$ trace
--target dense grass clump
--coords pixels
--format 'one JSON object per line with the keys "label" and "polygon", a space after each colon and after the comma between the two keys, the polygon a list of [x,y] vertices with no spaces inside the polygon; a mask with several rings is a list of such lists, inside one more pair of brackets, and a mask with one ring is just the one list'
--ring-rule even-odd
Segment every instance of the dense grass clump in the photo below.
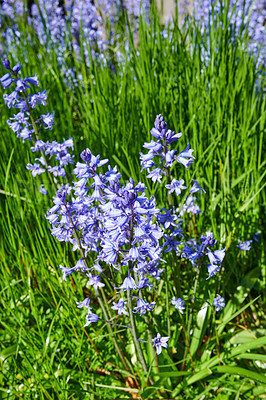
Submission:
{"label": "dense grass clump", "polygon": [[[265,261],[265,161],[263,157],[265,149],[265,71],[249,51],[249,37],[243,33],[236,35],[231,25],[226,25],[226,9],[222,8],[213,25],[203,31],[196,18],[187,18],[181,27],[176,14],[172,24],[163,27],[156,12],[151,7],[149,21],[139,16],[137,33],[134,18],[128,18],[125,9],[115,21],[105,20],[106,32],[111,32],[107,46],[97,48],[97,42],[89,40],[81,24],[79,37],[73,37],[70,26],[64,41],[64,62],[59,56],[61,43],[50,42],[41,43],[33,23],[28,23],[25,13],[15,22],[20,35],[8,48],[5,33],[0,36],[4,55],[13,65],[20,61],[22,65],[22,76],[39,76],[40,87],[48,91],[47,107],[40,106],[41,113],[56,111],[54,129],[42,131],[42,140],[60,141],[73,137],[75,162],[81,161],[79,155],[86,148],[117,165],[125,184],[131,176],[135,182],[144,182],[150,195],[155,195],[158,209],[172,204],[177,209],[183,200],[174,195],[170,201],[165,188],[166,181],[153,183],[141,169],[139,158],[143,143],[155,139],[149,134],[157,114],[164,115],[170,128],[184,134],[173,147],[179,153],[190,143],[196,159],[190,170],[173,165],[172,176],[187,183],[196,178],[206,193],[196,197],[202,213],[183,215],[184,240],[200,240],[201,235],[211,230],[225,254],[219,274],[210,281],[196,272],[189,260],[179,257],[173,273],[171,254],[167,258],[168,265],[153,294],[145,293],[158,305],[146,319],[138,319],[137,328],[143,334],[154,329],[153,338],[160,331],[164,337],[170,336],[168,347],[158,356],[154,354],[151,344],[141,344],[148,372],[144,372],[131,333],[123,327],[114,327],[113,331],[126,361],[126,367],[121,360],[105,322],[84,327],[85,312],[75,306],[88,296],[94,311],[106,320],[100,309],[100,301],[83,275],[73,274],[64,282],[59,266],[74,267],[79,257],[68,243],[59,243],[51,234],[45,215],[52,206],[53,190],[45,197],[39,191],[40,184],[49,185],[48,176],[33,178],[25,166],[34,161],[30,143],[16,138],[6,122],[14,113],[0,101],[1,128],[0,221],[1,226],[0,257],[1,262],[0,399],[88,399],[138,398],[227,399],[257,399],[265,397],[265,355],[262,347],[266,345],[265,307],[266,266]],[[187,302],[184,316],[169,306],[171,297],[176,294],[180,290]],[[208,303],[218,292],[224,296],[226,306],[218,315]],[[105,302],[110,306],[119,300],[119,293],[106,281]],[[243,251],[238,247],[239,241],[252,240],[251,250]],[[179,290],[171,287],[177,271],[179,276]],[[7,29],[10,21],[5,15],[1,25]],[[95,256],[89,253],[87,263],[92,266]],[[74,41],[78,41],[79,52],[75,51]],[[112,321],[123,324],[118,316]],[[197,275],[197,293],[193,292]],[[72,170],[67,168],[72,181]],[[69,69],[74,74],[65,75]]]}

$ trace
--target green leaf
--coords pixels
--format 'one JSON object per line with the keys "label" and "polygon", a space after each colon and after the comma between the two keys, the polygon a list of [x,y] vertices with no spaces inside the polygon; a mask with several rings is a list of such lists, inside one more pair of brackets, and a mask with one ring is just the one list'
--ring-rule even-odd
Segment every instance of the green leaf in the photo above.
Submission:
{"label": "green leaf", "polygon": [[259,382],[264,383],[266,386],[266,376],[250,370],[238,367],[223,365],[225,366],[218,366],[213,368],[212,371],[214,373],[228,373],[233,375],[237,375]]}
{"label": "green leaf", "polygon": [[194,329],[190,347],[190,350],[192,357],[194,356],[200,346],[202,342],[203,337],[206,331],[208,325],[210,314],[210,309],[208,303],[204,303],[204,304],[197,314],[197,320],[196,325]]}

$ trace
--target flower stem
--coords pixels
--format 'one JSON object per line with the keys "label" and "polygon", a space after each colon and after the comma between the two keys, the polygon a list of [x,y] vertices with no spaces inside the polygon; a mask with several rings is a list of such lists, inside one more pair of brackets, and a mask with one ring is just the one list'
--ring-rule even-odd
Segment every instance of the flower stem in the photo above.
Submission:
{"label": "flower stem", "polygon": [[[148,370],[139,341],[138,340],[138,335],[135,320],[132,308],[132,300],[131,298],[129,289],[127,289],[127,293],[128,307],[131,325],[132,325],[132,329],[131,330],[133,338],[137,352],[139,360],[145,373],[148,374]],[[153,383],[153,382],[151,378],[148,378],[152,385]]]}

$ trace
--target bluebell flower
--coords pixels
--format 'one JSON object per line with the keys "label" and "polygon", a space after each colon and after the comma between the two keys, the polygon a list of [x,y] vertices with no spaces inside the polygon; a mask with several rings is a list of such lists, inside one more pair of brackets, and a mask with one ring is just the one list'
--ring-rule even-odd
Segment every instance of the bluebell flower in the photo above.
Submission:
{"label": "bluebell flower", "polygon": [[222,263],[223,260],[225,256],[225,250],[226,248],[219,250],[215,250],[214,252],[208,251],[208,253],[207,254],[211,264]]}
{"label": "bluebell flower", "polygon": [[19,100],[18,92],[17,91],[13,91],[12,93],[8,95],[9,94],[4,94],[3,96],[5,104],[9,107],[8,108],[14,107],[15,105]]}
{"label": "bluebell flower", "polygon": [[157,181],[160,183],[161,183],[162,175],[162,173],[164,173],[161,168],[158,167],[153,170],[148,173],[147,178],[151,178],[154,183]]}
{"label": "bluebell flower", "polygon": [[100,276],[96,275],[89,274],[89,276],[88,274],[89,279],[87,283],[87,285],[93,285],[94,289],[97,290],[97,289],[105,286],[105,284],[101,283],[100,280]]}
{"label": "bluebell flower", "polygon": [[46,170],[42,168],[40,164],[36,163],[35,162],[32,166],[32,164],[28,163],[26,166],[26,168],[32,172],[33,177],[35,177],[37,174],[40,175],[46,171]]}
{"label": "bluebell flower", "polygon": [[90,298],[86,298],[81,302],[76,302],[78,308],[86,307],[88,310],[89,312],[91,309],[90,305],[89,307],[90,302]]}
{"label": "bluebell flower", "polygon": [[94,322],[98,322],[99,318],[100,317],[96,314],[92,313],[89,311],[89,313],[85,316],[87,317],[85,317],[87,321],[85,325],[83,326],[85,327],[89,325]]}
{"label": "bluebell flower", "polygon": [[221,267],[221,265],[219,264],[215,265],[217,264],[209,264],[208,266],[208,270],[209,276],[205,279],[207,280],[209,279],[220,271]]}
{"label": "bluebell flower", "polygon": [[253,241],[254,240],[248,240],[244,242],[240,242],[242,241],[239,239],[238,240],[239,244],[236,246],[240,248],[240,250],[245,251],[249,251],[251,249],[251,245]]}
{"label": "bluebell flower", "polygon": [[143,145],[143,147],[148,149],[153,152],[160,152],[160,151],[162,148],[162,144],[158,142],[156,142],[152,140],[150,141],[152,142],[146,143],[146,141]]}
{"label": "bluebell flower", "polygon": [[48,193],[48,192],[45,188],[43,184],[42,183],[39,189],[39,192],[43,194],[43,195],[47,195]]}
{"label": "bluebell flower", "polygon": [[133,278],[129,276],[125,278],[121,286],[116,289],[121,289],[123,291],[135,289],[137,289],[137,287]]}
{"label": "bluebell flower", "polygon": [[171,182],[170,184],[165,185],[165,186],[169,191],[170,194],[174,192],[175,192],[178,197],[181,193],[181,189],[186,189],[187,187],[182,185],[185,183],[183,179],[182,179],[179,181],[174,178]]}
{"label": "bluebell flower", "polygon": [[152,338],[153,346],[154,347],[156,347],[157,355],[161,354],[162,347],[167,348],[168,346],[167,341],[171,338],[169,337],[161,337],[161,336],[158,332],[157,334],[157,338],[156,336],[153,340]]}
{"label": "bluebell flower", "polygon": [[186,149],[179,154],[179,156],[177,156],[177,161],[183,164],[186,168],[187,169],[189,169],[189,164],[193,163],[193,159],[195,159],[196,158],[192,155],[193,149],[190,149],[190,144],[188,144]]}
{"label": "bluebell flower", "polygon": [[[174,210],[170,210],[162,209],[160,213],[157,214],[157,219],[158,223],[163,224],[165,229],[169,228],[173,228],[177,227],[177,223],[175,222],[178,218],[176,214],[175,215]],[[164,211],[164,213],[161,212]]]}
{"label": "bluebell flower", "polygon": [[214,297],[213,304],[215,308],[216,306],[216,311],[220,311],[221,309],[225,307],[224,298],[222,297],[218,294],[217,294],[215,299]]}
{"label": "bluebell flower", "polygon": [[178,309],[181,314],[183,314],[185,309],[184,305],[184,301],[180,298],[177,298],[176,300],[175,295],[171,300],[171,302],[174,306],[177,310]]}
{"label": "bluebell flower", "polygon": [[197,180],[192,179],[193,183],[194,181],[193,185],[190,190],[190,193],[195,193],[199,191],[201,191],[205,193],[206,193],[206,191],[200,187],[200,186],[197,181]]}
{"label": "bluebell flower", "polygon": [[6,74],[2,77],[0,79],[2,85],[4,89],[6,89],[13,83],[14,79],[11,78],[11,74],[8,73]]}
{"label": "bluebell flower", "polygon": [[32,109],[34,109],[37,105],[41,105],[46,106],[46,101],[48,96],[47,95],[47,91],[45,90],[35,94],[31,95],[29,98],[29,104]]}
{"label": "bluebell flower", "polygon": [[48,113],[48,111],[46,115],[41,115],[41,117],[43,121],[46,126],[45,125],[45,129],[49,129],[50,131],[52,128],[53,123],[54,125],[54,112],[52,113]]}
{"label": "bluebell flower", "polygon": [[59,267],[63,273],[63,280],[65,281],[67,280],[66,277],[73,273],[75,270],[75,268],[65,267],[64,268],[61,264]]}
{"label": "bluebell flower", "polygon": [[111,309],[116,310],[117,310],[119,315],[124,314],[124,315],[128,315],[130,314],[126,311],[125,307],[126,303],[123,298],[120,298],[118,302],[118,303],[113,302],[113,307],[112,305]]}
{"label": "bluebell flower", "polygon": [[217,241],[214,237],[213,233],[209,231],[206,232],[206,237],[203,233],[201,236],[201,242],[205,247],[214,246],[217,242]]}
{"label": "bluebell flower", "polygon": [[143,275],[142,276],[139,280],[137,287],[140,291],[141,290],[145,288],[149,287],[149,291],[152,288],[154,288],[154,285],[149,282],[149,278],[144,278]]}
{"label": "bluebell flower", "polygon": [[155,306],[156,302],[149,303],[144,300],[140,298],[139,298],[137,302],[137,306],[134,308],[133,312],[136,313],[140,312],[140,316],[143,316],[146,312],[147,311],[152,311]]}
{"label": "bluebell flower", "polygon": [[195,214],[195,215],[200,213],[202,212],[196,202],[197,199],[191,195],[189,195],[186,200],[184,204],[181,207],[181,204],[179,204],[179,212],[180,216],[183,216],[185,212]]}
{"label": "bluebell flower", "polygon": [[9,69],[11,69],[9,60],[7,59],[5,59],[4,58],[3,63],[4,68]]}

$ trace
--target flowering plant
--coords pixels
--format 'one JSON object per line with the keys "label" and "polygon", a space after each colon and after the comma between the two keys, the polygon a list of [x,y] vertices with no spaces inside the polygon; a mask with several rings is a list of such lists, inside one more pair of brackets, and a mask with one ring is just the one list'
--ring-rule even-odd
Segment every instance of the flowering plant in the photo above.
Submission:
{"label": "flowering plant", "polygon": [[[141,167],[148,172],[147,178],[164,185],[168,192],[165,208],[158,209],[155,197],[146,195],[147,188],[142,182],[136,183],[131,177],[125,185],[116,166],[112,167],[107,159],[102,160],[87,148],[80,155],[82,162],[77,162],[71,176],[67,174],[66,166],[74,163],[73,156],[67,151],[70,147],[73,151],[73,138],[68,138],[62,143],[43,141],[40,137],[41,129],[52,129],[54,121],[54,113],[35,115],[37,105],[46,105],[47,94],[45,90],[36,94],[29,92],[32,86],[39,86],[38,77],[20,78],[21,63],[11,68],[9,61],[4,59],[3,65],[9,71],[0,80],[5,90],[12,85],[16,87],[12,93],[4,95],[4,100],[9,108],[19,109],[18,113],[8,120],[9,126],[23,142],[28,140],[34,144],[31,148],[32,152],[41,152],[40,157],[32,164],[27,164],[27,169],[31,171],[34,177],[47,172],[50,178],[51,187],[41,186],[40,191],[45,195],[55,190],[53,200],[54,204],[45,215],[51,226],[51,234],[60,241],[69,242],[78,253],[78,260],[74,266],[60,266],[64,281],[75,271],[87,278],[87,286],[93,288],[95,294],[93,303],[98,300],[104,319],[93,311],[91,297],[77,303],[78,308],[86,307],[87,311],[85,326],[102,321],[106,323],[118,355],[127,371],[131,371],[128,362],[128,355],[122,350],[113,327],[117,326],[126,328],[133,340],[137,357],[151,384],[153,380],[149,373],[145,351],[140,343],[152,343],[155,361],[158,367],[158,357],[171,339],[170,306],[178,310],[180,325],[184,331],[186,345],[183,359],[186,360],[188,352],[193,366],[190,348],[190,334],[193,324],[196,296],[200,273],[204,274],[203,265],[207,265],[208,280],[220,271],[225,255],[225,248],[213,250],[217,243],[212,232],[203,233],[198,244],[194,238],[184,240],[183,223],[184,213],[197,214],[201,212],[192,195],[199,192],[204,192],[196,180],[192,180],[189,191],[183,179],[178,180],[172,176],[175,166],[181,165],[188,169],[195,159],[189,143],[181,152],[171,147],[183,134],[169,130],[166,122],[161,114],[157,115],[151,134],[155,140],[146,143],[142,146],[149,151],[145,154],[140,153]],[[195,279],[192,297],[183,297],[179,257],[189,260],[195,272]],[[156,302],[158,287],[162,290],[163,284],[165,289],[167,326],[161,326],[153,315],[156,310]],[[219,294],[207,300],[218,311],[225,306],[224,300]],[[175,196],[179,197],[186,190],[185,200],[177,206]],[[147,329],[139,331],[139,322],[143,317]],[[108,296],[116,299],[110,308]],[[139,338],[143,335],[148,331],[148,338]],[[125,322],[121,323],[122,314]],[[185,309],[187,318],[183,317]],[[173,286],[169,283],[173,278]],[[111,321],[117,319],[117,324]]]}

